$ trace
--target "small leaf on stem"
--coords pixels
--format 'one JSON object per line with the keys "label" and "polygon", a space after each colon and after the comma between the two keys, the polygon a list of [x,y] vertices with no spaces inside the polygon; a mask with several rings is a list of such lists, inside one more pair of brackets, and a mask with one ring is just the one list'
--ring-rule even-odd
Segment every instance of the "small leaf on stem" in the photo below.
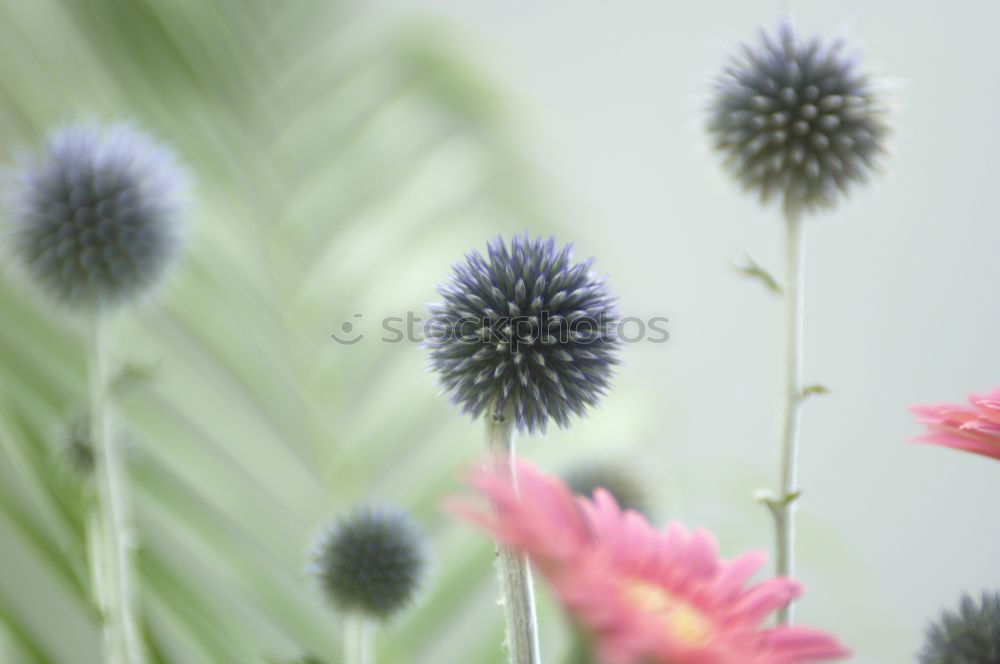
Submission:
{"label": "small leaf on stem", "polygon": [[826,386],[819,384],[812,384],[804,387],[801,394],[802,398],[807,398],[812,396],[829,394],[830,390]]}
{"label": "small leaf on stem", "polygon": [[758,280],[769,290],[777,295],[783,292],[781,287],[775,278],[764,268],[758,264],[750,257],[746,256],[746,261],[744,265],[734,264],[734,268],[744,276],[750,278]]}

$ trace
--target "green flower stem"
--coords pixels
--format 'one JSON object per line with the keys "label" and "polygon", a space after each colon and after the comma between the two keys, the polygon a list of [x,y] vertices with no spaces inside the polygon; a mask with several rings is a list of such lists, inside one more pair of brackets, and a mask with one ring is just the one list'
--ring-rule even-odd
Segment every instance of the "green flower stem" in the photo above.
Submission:
{"label": "green flower stem", "polygon": [[[790,577],[794,570],[795,525],[794,520],[795,504],[799,494],[798,481],[798,425],[803,392],[801,379],[803,318],[804,267],[805,255],[802,207],[792,204],[785,207],[786,234],[786,352],[784,398],[782,412],[781,453],[781,493],[768,503],[775,520],[776,530],[776,577]],[[784,625],[792,623],[793,611],[790,605],[778,611],[778,623]]]}
{"label": "green flower stem", "polygon": [[103,318],[99,310],[94,317],[90,338],[89,358],[89,387],[91,403],[90,434],[95,451],[98,517],[95,522],[101,533],[97,537],[101,560],[93,561],[97,570],[91,576],[102,585],[95,593],[103,612],[105,661],[110,664],[140,664],[145,660],[136,620],[135,589],[132,579],[132,565],[129,538],[129,518],[126,469],[120,451],[111,430],[111,407],[109,389],[109,376],[105,346]]}
{"label": "green flower stem", "polygon": [[[509,664],[540,664],[540,657],[537,623],[530,566],[525,556],[514,551],[499,542],[496,549],[496,568],[506,622],[508,657]],[[497,473],[512,478],[516,483],[515,468],[514,424],[510,413],[486,417],[486,446]]]}
{"label": "green flower stem", "polygon": [[343,622],[344,634],[343,640],[344,652],[343,664],[372,664],[374,660],[373,651],[373,626],[370,618],[359,612],[350,612],[344,616]]}
{"label": "green flower stem", "polygon": [[100,608],[102,614],[107,615],[108,602],[106,596],[108,585],[105,565],[106,561],[103,553],[105,540],[102,516],[96,502],[88,506],[88,511],[86,527],[86,540],[90,586],[93,600],[96,606]]}

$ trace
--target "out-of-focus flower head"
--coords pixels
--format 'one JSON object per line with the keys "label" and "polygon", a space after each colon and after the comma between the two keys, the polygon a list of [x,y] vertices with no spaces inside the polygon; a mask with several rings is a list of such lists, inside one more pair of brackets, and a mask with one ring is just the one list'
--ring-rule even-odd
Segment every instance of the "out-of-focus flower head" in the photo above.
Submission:
{"label": "out-of-focus flower head", "polygon": [[622,509],[629,509],[648,515],[648,502],[646,492],[639,480],[625,467],[604,461],[592,461],[574,465],[564,476],[565,483],[575,494],[590,498],[599,487],[608,491]]}
{"label": "out-of-focus flower head", "polygon": [[464,262],[454,266],[451,280],[438,289],[444,301],[431,307],[436,332],[429,342],[431,367],[438,372],[442,384],[465,412],[477,417],[487,412],[496,417],[510,410],[519,429],[544,432],[550,418],[565,428],[572,416],[581,416],[603,396],[611,381],[619,344],[615,331],[617,320],[615,300],[604,281],[591,271],[591,261],[573,262],[571,244],[558,248],[553,237],[545,240],[524,235],[515,236],[508,245],[500,236],[488,243],[486,258],[475,250],[467,254]]}
{"label": "out-of-focus flower head", "polygon": [[756,191],[764,203],[776,195],[789,205],[811,208],[833,205],[839,193],[846,193],[851,184],[865,181],[885,150],[884,142],[889,132],[876,88],[870,76],[859,69],[857,60],[843,53],[843,43],[801,39],[787,19],[772,34],[762,30],[759,45],[743,45],[742,53],[718,77],[709,108],[708,128],[715,147],[725,155],[726,165],[746,189]]}
{"label": "out-of-focus flower head", "polygon": [[803,627],[761,627],[768,616],[800,595],[801,587],[790,579],[773,579],[748,587],[747,582],[767,560],[764,552],[751,552],[730,561],[720,558],[715,539],[702,529],[692,533],[676,522],[659,531],[635,511],[621,510],[607,491],[598,488],[592,500],[574,495],[561,482],[522,462],[517,466],[517,487],[503,475],[485,471],[475,472],[468,481],[489,500],[485,508],[470,500],[455,499],[448,508],[485,528],[498,539],[526,553],[553,586],[564,606],[594,638],[600,660],[608,664],[786,664],[827,661],[846,657],[849,653],[829,634]]}
{"label": "out-of-focus flower head", "polygon": [[923,405],[912,406],[911,411],[916,414],[919,422],[927,426],[929,432],[915,439],[915,442],[929,443],[1000,459],[1000,388],[986,395],[971,395],[968,400],[970,405],[951,404]]}
{"label": "out-of-focus flower head", "polygon": [[158,282],[177,251],[182,233],[180,223],[186,178],[171,151],[125,123],[106,126],[79,124],[56,130],[48,136],[44,152],[23,166],[10,189],[13,227],[11,235],[14,253],[29,275],[62,303],[80,310],[119,304],[145,293]]}
{"label": "out-of-focus flower head", "polygon": [[932,624],[928,630],[926,642],[919,656],[919,664],[1000,664],[1000,593],[984,593],[981,602],[977,602],[967,595],[962,597],[958,612],[946,611],[939,622]]}
{"label": "out-of-focus flower head", "polygon": [[386,506],[372,507],[365,506],[357,509],[342,519],[320,539],[313,554],[313,571],[329,600],[342,611],[355,611],[379,619],[385,619],[396,613],[408,604],[417,590],[425,569],[424,539],[409,515],[398,508]]}

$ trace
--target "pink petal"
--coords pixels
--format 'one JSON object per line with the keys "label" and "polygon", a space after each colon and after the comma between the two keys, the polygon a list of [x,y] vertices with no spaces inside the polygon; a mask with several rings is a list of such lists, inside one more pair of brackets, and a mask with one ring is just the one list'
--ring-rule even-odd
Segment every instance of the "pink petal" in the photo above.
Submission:
{"label": "pink petal", "polygon": [[997,459],[1000,459],[1000,449],[997,445],[972,438],[950,435],[930,434],[914,440],[913,443],[928,443],[981,455]]}
{"label": "pink petal", "polygon": [[731,561],[726,568],[715,581],[712,588],[713,592],[726,602],[735,598],[742,590],[747,581],[764,565],[768,558],[768,554],[762,551],[755,551],[746,553]]}
{"label": "pink petal", "polygon": [[688,548],[689,563],[691,567],[690,572],[695,575],[703,577],[713,576],[718,568],[719,553],[717,541],[712,534],[703,529],[698,529],[693,535]]}
{"label": "pink petal", "polygon": [[767,647],[774,650],[779,656],[779,661],[791,664],[848,658],[852,653],[843,646],[833,637],[817,630],[803,627],[780,627],[765,631],[762,635],[763,640]]}
{"label": "pink petal", "polygon": [[1000,425],[1000,400],[996,400],[991,398],[976,398],[972,402],[980,416],[987,419],[996,424]]}
{"label": "pink petal", "polygon": [[734,608],[734,613],[740,614],[748,622],[755,625],[759,623],[770,614],[786,606],[801,595],[802,591],[801,585],[791,579],[779,578],[766,581],[746,591],[740,598]]}

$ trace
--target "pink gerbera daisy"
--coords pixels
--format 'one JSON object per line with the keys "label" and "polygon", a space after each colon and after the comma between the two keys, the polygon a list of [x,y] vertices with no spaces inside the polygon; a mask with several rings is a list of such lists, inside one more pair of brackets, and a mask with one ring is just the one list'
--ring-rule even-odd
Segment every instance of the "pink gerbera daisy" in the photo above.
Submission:
{"label": "pink gerbera daisy", "polygon": [[930,443],[1000,459],[1000,388],[986,395],[971,395],[969,399],[970,407],[957,404],[918,405],[911,408],[920,422],[928,427],[929,433],[914,439],[918,442]]}
{"label": "pink gerbera daisy", "polygon": [[468,482],[487,497],[491,506],[484,509],[466,500],[453,501],[449,508],[481,525],[502,541],[525,552],[554,588],[563,605],[593,637],[601,660],[609,664],[661,663],[666,664],[790,664],[827,661],[846,657],[849,653],[833,637],[816,630],[799,627],[761,628],[766,617],[799,596],[802,588],[790,579],[772,579],[747,588],[746,584],[768,558],[763,552],[750,552],[730,561],[720,558],[715,537],[703,530],[692,532],[674,522],[661,531],[654,528],[638,512],[621,510],[609,493],[599,488],[591,499],[575,496],[559,481],[521,461],[517,468],[518,487],[499,475],[484,470],[472,474]]}

